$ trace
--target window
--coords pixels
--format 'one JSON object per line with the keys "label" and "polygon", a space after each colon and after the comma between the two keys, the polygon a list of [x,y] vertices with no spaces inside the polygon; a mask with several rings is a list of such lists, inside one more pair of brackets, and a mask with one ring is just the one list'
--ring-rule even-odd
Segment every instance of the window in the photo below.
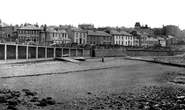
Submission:
{"label": "window", "polygon": [[78,39],[76,39],[76,43],[78,43]]}
{"label": "window", "polygon": [[78,33],[76,33],[76,37],[78,37]]}
{"label": "window", "polygon": [[83,41],[84,45],[85,43],[85,38]]}
{"label": "window", "polygon": [[53,32],[53,36],[54,38],[54,34]]}
{"label": "window", "polygon": [[37,40],[36,36],[35,38],[34,36],[33,41],[36,42]]}
{"label": "window", "polygon": [[123,41],[122,40],[122,45],[124,45]]}

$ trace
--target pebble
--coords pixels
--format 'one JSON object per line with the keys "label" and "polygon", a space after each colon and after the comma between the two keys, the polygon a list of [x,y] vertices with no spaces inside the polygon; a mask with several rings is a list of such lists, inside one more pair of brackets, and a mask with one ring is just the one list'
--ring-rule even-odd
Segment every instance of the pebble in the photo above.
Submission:
{"label": "pebble", "polygon": [[7,110],[19,110],[14,106],[9,106],[8,105]]}
{"label": "pebble", "polygon": [[31,109],[37,108],[40,107],[38,106],[43,107],[56,104],[56,101],[51,97],[42,98],[44,99],[40,100],[38,96],[35,96],[39,93],[35,92],[32,92],[28,89],[23,89],[20,91],[19,91],[6,90],[6,91],[3,89],[1,90],[0,91],[0,106],[8,108],[6,109],[9,110],[18,110],[18,107],[23,107]]}
{"label": "pebble", "polygon": [[5,103],[7,98],[6,94],[0,94],[0,103]]}
{"label": "pebble", "polygon": [[[67,109],[95,109],[121,109],[123,108],[128,109],[132,109],[151,110],[180,109],[184,109],[185,107],[185,89],[181,89],[169,87],[155,86],[147,86],[145,87],[140,89],[136,91],[130,92],[125,92],[110,94],[112,93],[106,94],[102,93],[102,96],[101,94],[96,96],[92,95],[92,97],[85,99],[74,99],[64,103],[60,103],[60,106],[64,107]],[[7,93],[0,94],[0,99],[1,105],[7,102],[9,108],[10,107],[15,107],[19,105],[23,106],[29,103],[34,107],[34,105],[38,107],[44,107],[52,105],[59,104],[52,97],[48,97],[40,99],[35,94],[29,90],[25,89],[26,90],[21,90],[25,93],[32,93],[31,97],[28,97],[31,95],[25,96],[24,95],[24,98],[22,93],[17,91],[11,91],[13,92],[12,97],[8,98],[7,99],[7,94],[11,95],[11,94],[7,92]],[[87,92],[87,94],[92,94],[91,92]],[[20,102],[18,99],[21,98]],[[18,95],[20,97],[17,99]]]}

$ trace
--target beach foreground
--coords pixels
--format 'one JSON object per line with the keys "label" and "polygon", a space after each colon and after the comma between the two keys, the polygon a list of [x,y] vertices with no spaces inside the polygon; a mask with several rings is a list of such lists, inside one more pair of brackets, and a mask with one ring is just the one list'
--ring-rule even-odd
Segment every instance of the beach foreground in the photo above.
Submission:
{"label": "beach foreground", "polygon": [[[54,61],[33,63],[13,64],[2,65],[0,68],[1,72],[0,86],[2,90],[0,96],[6,95],[5,101],[1,103],[2,109],[10,106],[18,109],[19,110],[56,110],[67,109],[65,110],[74,109],[137,109],[181,109],[185,107],[184,103],[185,99],[184,88],[183,84],[179,84],[175,83],[174,78],[183,76],[184,68],[180,68],[176,67],[157,64],[139,61],[130,60],[126,60],[122,58],[105,58],[105,62],[101,62],[101,59],[91,59],[84,62],[77,63],[63,62]],[[12,105],[11,100],[17,102],[16,104]],[[7,94],[12,97],[7,98]]]}

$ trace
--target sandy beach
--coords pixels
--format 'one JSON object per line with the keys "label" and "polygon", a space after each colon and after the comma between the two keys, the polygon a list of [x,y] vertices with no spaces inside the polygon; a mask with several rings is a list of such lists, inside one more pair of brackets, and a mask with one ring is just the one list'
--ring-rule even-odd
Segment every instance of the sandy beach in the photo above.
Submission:
{"label": "sandy beach", "polygon": [[[114,97],[126,97],[122,94],[128,94],[125,96],[129,96],[128,93],[133,93],[138,92],[144,88],[147,90],[151,90],[151,87],[158,91],[162,87],[177,87],[182,88],[182,85],[176,85],[169,83],[166,79],[169,72],[176,71],[184,71],[184,69],[176,67],[157,64],[140,61],[128,60],[121,58],[105,58],[105,62],[102,62],[101,59],[89,59],[84,62],[76,63],[56,61],[50,61],[34,63],[28,63],[8,64],[0,66],[0,75],[1,79],[0,80],[1,88],[5,87],[14,90],[20,91],[23,89],[28,89],[32,91],[36,91],[41,99],[45,97],[52,97],[57,103],[57,104],[44,107],[38,107],[32,102],[32,107],[28,108],[34,110],[61,110],[62,108],[67,110],[70,109],[117,109],[116,103],[110,102],[114,107],[109,107],[110,104],[106,103],[108,99],[105,98],[105,102],[101,97],[110,97],[109,101],[115,101]],[[120,109],[126,109],[127,105],[121,102]],[[23,105],[19,104],[17,108],[21,109]],[[139,109],[137,104],[133,106]],[[154,88],[159,86],[159,89]],[[104,105],[99,105],[101,103]],[[98,106],[100,108],[95,108]],[[23,108],[26,109],[26,107]]]}

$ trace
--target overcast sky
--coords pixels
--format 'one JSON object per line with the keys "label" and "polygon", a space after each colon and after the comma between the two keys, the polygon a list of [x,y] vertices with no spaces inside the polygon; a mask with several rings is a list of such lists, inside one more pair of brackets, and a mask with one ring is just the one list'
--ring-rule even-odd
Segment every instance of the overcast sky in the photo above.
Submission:
{"label": "overcast sky", "polygon": [[185,29],[185,0],[0,0],[0,19],[4,22],[8,24],[19,24],[27,22],[28,23],[38,23],[39,25],[43,24],[52,25],[56,25],[63,24],[61,25],[70,24],[76,26],[83,23],[90,23],[95,25],[95,27],[110,26],[117,26],[134,27],[135,22],[139,22],[144,25],[144,24],[148,24],[148,26],[153,27],[162,27],[163,24],[168,25],[170,24],[179,26],[181,29]]}

